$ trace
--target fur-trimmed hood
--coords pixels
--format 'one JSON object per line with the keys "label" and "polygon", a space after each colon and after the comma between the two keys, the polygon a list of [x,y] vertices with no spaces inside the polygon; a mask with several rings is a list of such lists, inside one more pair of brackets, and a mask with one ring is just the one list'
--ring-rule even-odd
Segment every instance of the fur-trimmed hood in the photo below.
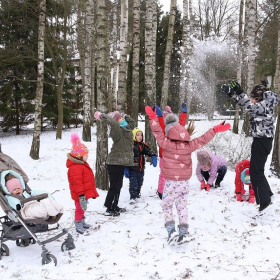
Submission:
{"label": "fur-trimmed hood", "polygon": [[166,125],[165,131],[166,137],[170,139],[171,140],[186,141],[190,141],[190,136],[186,128],[178,123],[178,118],[176,115],[172,114],[168,114],[165,118],[164,121]]}

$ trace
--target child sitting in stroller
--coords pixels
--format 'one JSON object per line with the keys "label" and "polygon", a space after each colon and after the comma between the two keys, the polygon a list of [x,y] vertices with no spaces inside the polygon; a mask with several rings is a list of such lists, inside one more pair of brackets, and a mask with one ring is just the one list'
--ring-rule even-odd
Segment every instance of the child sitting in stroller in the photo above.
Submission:
{"label": "child sitting in stroller", "polygon": [[[11,207],[20,212],[23,219],[41,219],[46,220],[50,218],[55,219],[56,215],[64,211],[63,207],[53,199],[51,195],[44,191],[38,190],[31,190],[29,194],[27,191],[24,182],[21,176],[16,172],[12,170],[6,170],[1,173],[1,183],[3,190],[6,195],[5,197]],[[47,194],[49,196],[39,201],[35,200],[27,202],[22,203],[23,199],[25,199],[40,194]]]}

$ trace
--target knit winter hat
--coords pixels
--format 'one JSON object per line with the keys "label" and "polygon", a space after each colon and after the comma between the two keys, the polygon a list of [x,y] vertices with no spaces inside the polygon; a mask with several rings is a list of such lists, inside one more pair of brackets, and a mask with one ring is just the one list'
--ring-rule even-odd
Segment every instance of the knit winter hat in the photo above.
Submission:
{"label": "knit winter hat", "polygon": [[136,141],[136,136],[137,132],[140,132],[138,131],[142,132],[142,142],[143,140],[143,136],[144,138],[143,131],[142,130],[138,128],[134,128],[132,132],[133,134],[133,141]]}
{"label": "knit winter hat", "polygon": [[241,173],[241,179],[244,184],[251,184],[249,169],[250,168],[248,168],[244,169]]}
{"label": "knit winter hat", "polygon": [[210,161],[210,157],[208,152],[204,150],[202,150],[197,153],[197,158],[199,165],[203,167],[204,166],[208,165]]}
{"label": "knit winter hat", "polygon": [[112,118],[118,122],[121,117],[122,119],[122,116],[120,112],[119,111],[115,111],[108,114],[111,118]]}
{"label": "knit winter hat", "polygon": [[179,125],[178,121],[179,121],[177,116],[172,113],[168,113],[164,119],[165,125],[166,125],[165,129],[165,133],[167,137],[169,132],[169,131],[171,127],[175,125]]}
{"label": "knit winter hat", "polygon": [[18,188],[23,190],[22,186],[21,185],[20,180],[16,178],[13,178],[11,179],[6,182],[6,186],[9,192],[12,193],[15,189],[19,189]]}
{"label": "knit winter hat", "polygon": [[252,98],[254,98],[258,101],[261,101],[263,98],[263,93],[268,90],[267,85],[267,80],[263,80],[262,82],[261,80],[261,84],[255,85],[252,90],[250,94],[251,99]]}
{"label": "knit winter hat", "polygon": [[73,145],[72,146],[71,152],[71,156],[78,158],[83,157],[83,156],[88,154],[89,153],[88,149],[81,141],[77,133],[72,133],[71,136],[71,141]]}
{"label": "knit winter hat", "polygon": [[163,112],[163,116],[164,120],[165,118],[168,114],[173,114],[172,110],[171,110],[170,106],[166,106],[165,109],[165,111]]}

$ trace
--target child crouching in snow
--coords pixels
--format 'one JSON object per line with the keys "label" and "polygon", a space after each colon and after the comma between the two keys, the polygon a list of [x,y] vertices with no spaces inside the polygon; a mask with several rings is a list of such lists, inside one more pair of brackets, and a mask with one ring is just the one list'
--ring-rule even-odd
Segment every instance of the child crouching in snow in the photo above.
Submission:
{"label": "child crouching in snow", "polygon": [[[189,190],[189,180],[192,174],[192,166],[191,153],[205,145],[214,137],[216,133],[225,131],[230,129],[230,124],[224,124],[224,122],[210,129],[204,134],[196,139],[190,140],[190,136],[193,131],[193,127],[189,126],[187,129],[178,123],[178,118],[175,114],[170,114],[164,119],[166,126],[165,130],[166,134],[166,138],[154,112],[151,107],[146,106],[145,109],[150,121],[150,125],[152,132],[163,151],[163,171],[166,182],[163,193],[162,206],[165,218],[165,224],[168,234],[168,243],[174,242],[176,240],[179,245],[188,241],[188,220],[187,201]],[[179,218],[179,238],[175,229],[175,223],[172,211],[174,200]]]}
{"label": "child crouching in snow", "polygon": [[67,154],[67,160],[66,165],[68,169],[68,178],[71,195],[72,198],[75,202],[75,225],[77,233],[83,234],[91,225],[85,222],[85,218],[84,214],[87,208],[87,200],[91,198],[95,198],[99,196],[96,190],[95,184],[95,180],[94,175],[92,170],[87,162],[88,158],[88,149],[85,145],[81,143],[79,136],[75,132],[71,136],[72,148],[71,153]]}
{"label": "child crouching in snow", "polygon": [[[251,182],[249,170],[250,165],[250,161],[248,160],[243,160],[237,164],[235,170],[236,174],[235,179],[235,189],[236,197],[237,201],[247,201],[250,203],[254,203],[255,201],[255,195],[253,187]],[[245,196],[246,191],[244,189],[244,185],[248,185],[249,187],[249,198]]]}

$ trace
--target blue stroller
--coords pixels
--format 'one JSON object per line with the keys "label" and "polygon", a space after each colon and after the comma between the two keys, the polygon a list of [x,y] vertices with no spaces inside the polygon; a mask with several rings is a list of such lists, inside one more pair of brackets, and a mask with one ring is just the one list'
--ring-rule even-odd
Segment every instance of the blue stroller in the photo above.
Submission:
{"label": "blue stroller", "polygon": [[[26,174],[15,161],[6,154],[2,153],[0,143],[0,205],[6,215],[1,217],[0,218],[0,223],[2,227],[0,230],[1,235],[0,238],[0,260],[2,256],[9,256],[9,249],[5,242],[9,240],[16,241],[16,246],[25,247],[37,243],[42,249],[41,258],[42,256],[42,265],[53,262],[56,266],[57,262],[57,258],[46,249],[45,244],[52,242],[67,234],[65,241],[61,244],[61,251],[73,250],[75,247],[74,241],[70,233],[59,225],[58,222],[63,214],[61,213],[46,220],[42,219],[32,219],[24,220],[19,211],[10,206],[7,199],[7,195],[11,195],[7,190],[5,183],[5,179],[1,178],[6,174],[8,170],[14,171],[13,176],[17,173],[26,193],[29,194],[27,198],[21,197],[15,197],[20,200],[20,203],[23,208],[25,202],[26,203],[32,201],[39,201],[46,198],[50,195],[46,193],[41,193],[32,197],[32,191],[27,184],[28,178]],[[39,240],[36,233],[50,232],[55,231],[56,235],[42,241]]]}

